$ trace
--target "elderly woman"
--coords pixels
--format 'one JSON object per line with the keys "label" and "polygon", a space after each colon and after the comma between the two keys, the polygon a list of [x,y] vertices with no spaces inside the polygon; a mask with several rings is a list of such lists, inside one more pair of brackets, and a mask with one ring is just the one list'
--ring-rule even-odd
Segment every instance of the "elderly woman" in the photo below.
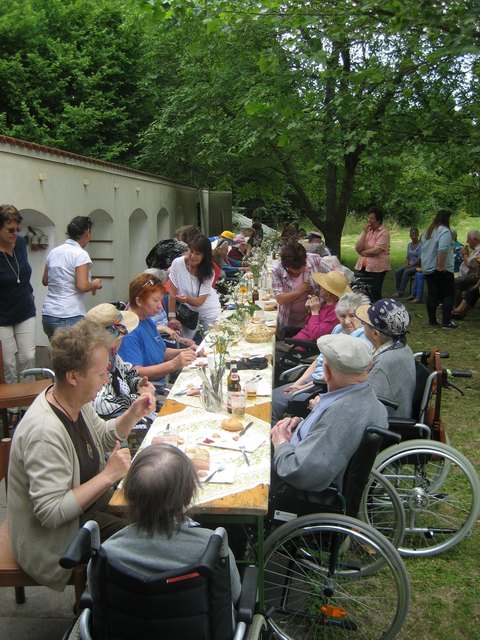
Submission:
{"label": "elderly woman", "polygon": [[330,334],[338,321],[336,313],[336,305],[340,297],[347,293],[351,292],[346,276],[342,273],[338,271],[332,271],[327,273],[313,273],[312,278],[315,283],[319,285],[320,289],[319,296],[312,296],[308,298],[305,304],[310,314],[305,325],[293,338],[300,340],[310,341],[314,341],[323,335]]}
{"label": "elderly woman", "polygon": [[[59,567],[58,561],[80,526],[90,518],[97,521],[104,539],[125,525],[125,520],[107,512],[112,486],[126,475],[131,461],[129,448],[121,448],[120,444],[140,418],[154,410],[154,398],[149,394],[141,395],[124,414],[113,420],[105,421],[96,414],[92,404],[98,391],[108,379],[109,353],[115,339],[103,329],[84,320],[71,327],[57,330],[51,344],[51,359],[56,378],[55,383],[39,396],[31,406],[17,428],[12,446],[9,469],[8,522],[14,555],[22,568],[39,583],[57,590],[63,590],[71,573]],[[112,453],[106,462],[106,452]]]}
{"label": "elderly woman", "polygon": [[[205,333],[210,327],[217,320],[221,312],[220,302],[217,293],[213,287],[214,281],[214,272],[212,260],[212,249],[210,241],[206,236],[199,234],[190,241],[188,254],[173,261],[169,276],[170,280],[169,293],[169,325],[176,330],[180,329],[181,335],[191,338],[197,333],[197,329],[200,325]],[[176,318],[176,308],[178,303],[183,303],[192,311],[198,313],[198,323],[196,328],[190,329],[180,323]]]}
{"label": "elderly woman", "polygon": [[118,311],[114,305],[107,303],[103,303],[91,309],[86,315],[86,320],[104,329],[115,338],[115,342],[110,351],[109,379],[98,392],[94,402],[94,407],[97,413],[105,419],[112,418],[122,414],[128,409],[136,398],[143,393],[149,393],[155,396],[155,387],[149,382],[147,377],[139,375],[138,371],[128,362],[124,362],[118,354],[118,349],[124,336],[136,328],[139,322],[138,316],[130,311]]}
{"label": "elderly woman", "polygon": [[378,397],[393,401],[398,402],[398,409],[387,408],[389,415],[393,417],[408,418],[412,417],[412,405],[416,379],[415,359],[411,350],[406,343],[405,337],[407,329],[410,323],[410,317],[404,305],[392,299],[382,299],[372,304],[365,304],[358,307],[355,312],[356,317],[361,321],[365,331],[365,336],[374,346],[372,368],[368,377],[368,381]]}
{"label": "elderly woman", "polygon": [[142,273],[133,278],[129,287],[129,300],[130,310],[138,316],[139,320],[138,326],[124,337],[120,346],[118,353],[125,362],[130,362],[140,375],[146,377],[152,382],[162,384],[165,376],[177,371],[196,360],[195,345],[184,349],[176,349],[167,347],[152,319],[162,307],[164,287],[160,280],[152,275]]}
{"label": "elderly woman", "polygon": [[[299,379],[294,382],[283,385],[273,390],[272,403],[272,424],[274,424],[283,417],[288,408],[288,404],[294,393],[310,386],[312,382],[319,382],[323,380],[323,356],[321,353],[318,358],[312,363]],[[335,312],[338,322],[331,332],[333,334],[342,333],[367,340],[364,334],[364,330],[362,325],[355,315],[355,309],[359,306],[368,302],[368,298],[364,294],[350,292],[345,294],[340,298],[335,306]],[[296,400],[306,402],[311,395],[311,391],[296,397]]]}
{"label": "elderly woman", "polygon": [[[0,205],[0,340],[2,344],[3,361],[5,382],[9,384],[18,382],[16,356],[17,352],[21,370],[35,366],[35,321],[36,311],[32,287],[30,281],[32,269],[28,261],[25,239],[20,235],[22,217],[14,205]],[[12,427],[18,423],[19,411],[18,407],[9,411],[9,422]]]}
{"label": "elderly woman", "polygon": [[73,325],[84,317],[86,312],[84,296],[88,292],[95,294],[98,289],[102,288],[102,283],[99,278],[91,279],[91,259],[85,248],[91,240],[93,222],[89,217],[77,216],[71,220],[67,227],[68,239],[61,245],[53,249],[48,255],[42,279],[42,284],[48,287],[42,310],[42,323],[44,331],[50,340],[56,328]]}
{"label": "elderly woman", "polygon": [[[150,445],[138,454],[133,462],[124,484],[123,489],[128,508],[128,513],[131,524],[110,538],[103,546],[109,558],[121,560],[122,563],[146,575],[153,575],[161,571],[180,568],[199,559],[206,547],[212,531],[199,527],[190,521],[186,514],[198,489],[199,485],[196,472],[190,459],[179,449],[166,443]],[[230,571],[232,598],[234,605],[240,596],[240,580],[233,555],[230,550]]]}

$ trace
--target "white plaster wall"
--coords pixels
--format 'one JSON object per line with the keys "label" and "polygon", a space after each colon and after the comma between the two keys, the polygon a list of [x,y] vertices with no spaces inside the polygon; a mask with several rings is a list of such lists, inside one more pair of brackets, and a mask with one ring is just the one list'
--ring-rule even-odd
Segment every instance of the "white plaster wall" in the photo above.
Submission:
{"label": "white plaster wall", "polygon": [[48,251],[64,241],[68,222],[76,215],[89,215],[94,222],[93,239],[87,248],[92,258],[94,276],[103,278],[103,288],[94,296],[86,294],[87,309],[101,302],[127,299],[129,282],[132,276],[146,268],[145,257],[158,240],[172,236],[177,228],[184,224],[197,224],[197,204],[201,197],[204,214],[201,227],[207,235],[220,232],[219,215],[209,210],[213,207],[223,207],[231,213],[231,192],[220,192],[213,201],[211,192],[176,183],[165,178],[136,173],[125,167],[97,164],[79,156],[63,155],[41,147],[0,137],[0,202],[14,204],[22,214],[24,231],[28,225],[41,228],[49,237],[49,250],[28,251],[33,270],[32,283],[35,294],[38,318],[37,329],[37,345],[42,346],[49,344],[41,328],[41,310],[45,294],[41,279]]}

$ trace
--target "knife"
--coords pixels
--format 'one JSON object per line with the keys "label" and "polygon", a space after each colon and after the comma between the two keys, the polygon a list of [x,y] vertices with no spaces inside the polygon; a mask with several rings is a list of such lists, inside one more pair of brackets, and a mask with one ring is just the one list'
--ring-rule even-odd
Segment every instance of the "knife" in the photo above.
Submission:
{"label": "knife", "polygon": [[251,421],[238,433],[238,437],[240,437],[244,435],[245,433],[254,423],[255,422]]}

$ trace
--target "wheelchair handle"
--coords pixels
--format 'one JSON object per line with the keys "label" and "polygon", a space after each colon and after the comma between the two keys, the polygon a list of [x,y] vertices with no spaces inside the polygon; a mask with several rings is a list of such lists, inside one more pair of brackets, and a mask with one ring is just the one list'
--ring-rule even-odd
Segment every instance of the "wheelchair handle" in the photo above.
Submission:
{"label": "wheelchair handle", "polygon": [[50,377],[52,381],[55,381],[55,376],[54,372],[50,369],[46,368],[29,368],[20,372],[21,377],[34,376],[39,376],[41,375],[45,377]]}
{"label": "wheelchair handle", "polygon": [[[419,358],[428,358],[432,355],[430,351],[421,351],[423,352],[418,352],[414,354],[414,357]],[[442,352],[438,352],[440,358],[443,359],[448,359],[449,357],[449,352],[444,351]]]}
{"label": "wheelchair handle", "polygon": [[98,525],[95,521],[90,520],[79,530],[73,540],[71,541],[64,554],[59,561],[60,566],[66,569],[70,569],[79,564],[85,556],[86,552],[92,550],[98,550],[100,547],[100,535]]}
{"label": "wheelchair handle", "polygon": [[472,373],[471,371],[461,370],[453,370],[447,369],[446,372],[447,372],[447,376],[455,377],[456,378],[470,378],[472,377]]}

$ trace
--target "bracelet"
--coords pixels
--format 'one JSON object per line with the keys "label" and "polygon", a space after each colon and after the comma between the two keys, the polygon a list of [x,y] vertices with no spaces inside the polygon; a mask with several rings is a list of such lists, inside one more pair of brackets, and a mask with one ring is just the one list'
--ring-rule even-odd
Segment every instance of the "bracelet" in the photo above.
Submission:
{"label": "bracelet", "polygon": [[169,320],[171,318],[176,318],[176,313],[174,312],[169,312],[168,315]]}

